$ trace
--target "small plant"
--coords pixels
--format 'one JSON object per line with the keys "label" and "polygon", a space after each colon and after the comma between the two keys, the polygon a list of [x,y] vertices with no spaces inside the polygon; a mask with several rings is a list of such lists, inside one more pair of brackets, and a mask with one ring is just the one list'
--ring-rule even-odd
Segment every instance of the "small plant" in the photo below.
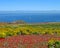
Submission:
{"label": "small plant", "polygon": [[55,40],[51,39],[52,40],[49,40],[48,44],[48,48],[60,48],[60,41]]}
{"label": "small plant", "polygon": [[1,33],[0,34],[0,38],[5,38],[6,36],[7,35],[3,32]]}

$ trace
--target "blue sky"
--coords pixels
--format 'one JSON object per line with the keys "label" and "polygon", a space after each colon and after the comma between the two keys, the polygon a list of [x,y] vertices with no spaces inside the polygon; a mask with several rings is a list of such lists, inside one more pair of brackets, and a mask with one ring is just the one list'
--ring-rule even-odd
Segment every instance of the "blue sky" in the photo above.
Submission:
{"label": "blue sky", "polygon": [[60,0],[0,0],[0,11],[12,11],[21,10],[30,11],[34,11],[47,10],[60,10]]}

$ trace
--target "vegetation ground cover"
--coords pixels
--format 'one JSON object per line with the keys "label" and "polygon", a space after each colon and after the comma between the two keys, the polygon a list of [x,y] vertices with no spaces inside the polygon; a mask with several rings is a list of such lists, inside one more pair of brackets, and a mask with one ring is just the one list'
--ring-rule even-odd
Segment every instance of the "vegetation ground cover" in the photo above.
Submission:
{"label": "vegetation ground cover", "polygon": [[[0,25],[0,48],[9,48],[10,47],[10,48],[57,48],[60,47],[59,45],[60,45],[60,23],[34,24],[34,25],[33,24],[24,24],[24,25],[21,25],[21,24],[5,24],[5,25]],[[57,42],[57,43],[56,42]],[[56,44],[55,44],[56,43]]]}

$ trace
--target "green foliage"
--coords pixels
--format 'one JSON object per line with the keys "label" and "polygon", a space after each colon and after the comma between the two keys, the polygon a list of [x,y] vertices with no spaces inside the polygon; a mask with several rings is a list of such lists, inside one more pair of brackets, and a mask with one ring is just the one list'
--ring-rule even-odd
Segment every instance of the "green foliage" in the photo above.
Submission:
{"label": "green foliage", "polygon": [[49,43],[48,41],[48,48],[60,48],[60,41],[55,41],[57,40],[53,41],[55,40],[52,41],[52,39]]}
{"label": "green foliage", "polygon": [[31,34],[35,35],[39,35],[39,33],[38,32],[34,32]]}
{"label": "green foliage", "polygon": [[1,35],[0,36],[3,37],[4,35],[1,33],[5,33],[5,38],[7,36],[22,35],[47,35],[45,34],[51,35],[55,35],[60,36],[60,24],[53,24],[49,23],[51,24],[44,24],[32,25],[19,25],[21,24],[14,25],[16,24],[9,25],[11,24],[7,25],[0,26],[0,33]]}

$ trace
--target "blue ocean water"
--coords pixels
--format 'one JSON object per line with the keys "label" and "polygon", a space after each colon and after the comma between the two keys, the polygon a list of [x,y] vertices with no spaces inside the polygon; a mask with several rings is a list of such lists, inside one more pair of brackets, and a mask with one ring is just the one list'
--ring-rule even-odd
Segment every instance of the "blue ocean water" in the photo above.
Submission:
{"label": "blue ocean water", "polygon": [[33,23],[46,22],[60,22],[60,13],[7,13],[3,14],[5,13],[0,13],[0,22],[11,22],[19,20],[22,20],[29,23]]}

